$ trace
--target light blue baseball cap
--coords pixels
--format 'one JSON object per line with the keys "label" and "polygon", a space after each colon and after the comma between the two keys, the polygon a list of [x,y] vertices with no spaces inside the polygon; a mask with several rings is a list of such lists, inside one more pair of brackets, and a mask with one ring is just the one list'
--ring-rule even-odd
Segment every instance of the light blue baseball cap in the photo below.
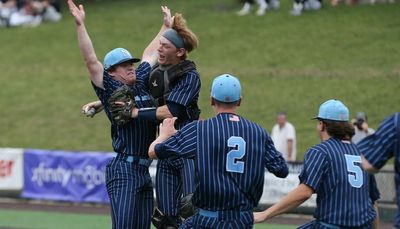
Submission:
{"label": "light blue baseball cap", "polygon": [[241,97],[241,86],[239,80],[235,77],[229,74],[222,74],[224,75],[217,76],[214,80],[212,84],[211,93],[211,97],[212,97],[220,102],[226,103],[230,103],[238,101]]}
{"label": "light blue baseball cap", "polygon": [[327,101],[320,105],[318,114],[314,119],[332,120],[335,121],[349,121],[349,111],[347,107],[340,101],[335,99],[332,99]]}
{"label": "light blue baseball cap", "polygon": [[113,66],[120,64],[124,62],[130,61],[134,63],[138,62],[141,60],[137,58],[133,58],[129,51],[123,48],[115,48],[106,54],[104,58],[104,63],[103,63],[105,71],[106,70],[108,70]]}

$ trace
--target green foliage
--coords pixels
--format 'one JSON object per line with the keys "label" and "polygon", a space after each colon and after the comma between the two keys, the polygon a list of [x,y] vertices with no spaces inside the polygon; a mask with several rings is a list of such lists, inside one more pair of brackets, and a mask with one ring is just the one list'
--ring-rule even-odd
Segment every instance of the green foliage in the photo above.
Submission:
{"label": "green foliage", "polygon": [[[202,80],[200,103],[203,118],[212,117],[212,110],[208,103],[211,81],[215,76],[227,72],[237,76],[242,80],[244,100],[238,113],[261,124],[269,131],[273,126],[276,112],[284,110],[288,113],[288,118],[297,128],[299,160],[306,149],[319,141],[315,131],[315,122],[310,120],[317,112],[319,104],[330,98],[340,98],[350,109],[352,117],[359,110],[367,113],[371,127],[376,128],[386,115],[399,110],[400,70],[399,64],[400,54],[400,19],[398,15],[400,4],[382,4],[347,7],[341,6],[334,8],[327,5],[319,12],[305,12],[301,17],[291,17],[288,12],[292,2],[283,2],[279,11],[269,11],[262,17],[251,15],[239,17],[234,14],[242,6],[235,0],[188,0],[184,1],[172,0],[165,3],[174,11],[183,12],[191,29],[200,37],[200,47],[189,55],[198,65]],[[78,46],[73,19],[64,6],[64,18],[60,23],[44,24],[35,28],[24,28],[2,29],[0,39],[2,45],[0,56],[1,77],[0,122],[0,147],[44,148],[49,149],[111,151],[110,126],[104,113],[92,119],[83,117],[79,110],[84,103],[97,99],[92,89]],[[129,49],[136,56],[140,56],[143,50],[160,28],[161,23],[160,2],[153,0],[98,1],[85,1],[87,27],[100,61],[108,50],[120,46]]]}

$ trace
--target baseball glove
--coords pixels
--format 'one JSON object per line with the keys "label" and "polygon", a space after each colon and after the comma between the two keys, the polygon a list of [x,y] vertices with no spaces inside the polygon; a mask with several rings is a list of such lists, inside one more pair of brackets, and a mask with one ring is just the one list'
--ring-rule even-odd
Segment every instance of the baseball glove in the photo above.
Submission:
{"label": "baseball glove", "polygon": [[[108,100],[109,112],[111,113],[111,117],[115,122],[118,125],[123,125],[127,123],[131,120],[131,113],[136,104],[135,103],[133,93],[131,89],[126,85],[124,85],[119,88],[113,92]],[[119,102],[124,104],[119,104],[115,102]]]}

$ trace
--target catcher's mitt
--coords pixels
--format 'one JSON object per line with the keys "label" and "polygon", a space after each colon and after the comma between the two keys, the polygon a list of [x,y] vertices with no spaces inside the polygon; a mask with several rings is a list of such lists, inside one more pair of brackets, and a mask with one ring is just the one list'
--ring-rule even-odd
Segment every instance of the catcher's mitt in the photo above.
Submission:
{"label": "catcher's mitt", "polygon": [[[132,90],[126,85],[124,85],[119,88],[113,92],[108,100],[109,111],[110,111],[112,119],[114,120],[117,125],[123,125],[127,123],[131,120],[131,114],[132,110],[135,106],[136,105],[133,97]],[[116,104],[116,102],[121,102],[125,104]]]}
{"label": "catcher's mitt", "polygon": [[194,193],[191,193],[181,198],[180,203],[180,216],[185,219],[190,217],[197,213],[197,209],[192,202],[193,194]]}

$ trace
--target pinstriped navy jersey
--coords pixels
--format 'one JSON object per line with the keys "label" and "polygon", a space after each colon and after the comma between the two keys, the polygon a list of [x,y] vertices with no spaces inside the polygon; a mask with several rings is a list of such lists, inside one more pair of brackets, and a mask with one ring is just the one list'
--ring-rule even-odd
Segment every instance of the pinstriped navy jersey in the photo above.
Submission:
{"label": "pinstriped navy jersey", "polygon": [[361,167],[361,156],[356,146],[351,143],[346,143],[333,137],[309,149],[304,158],[304,166],[299,178],[301,183],[305,184],[312,188],[317,194],[317,208],[314,214],[315,218],[326,223],[342,226],[350,227],[361,226],[373,220],[375,215],[369,195],[369,176]]}
{"label": "pinstriped navy jersey", "polygon": [[[198,100],[200,91],[201,83],[199,74],[195,68],[182,76],[169,86],[171,89],[169,96],[168,94],[167,102],[173,102],[186,107],[192,102]],[[177,129],[180,129],[188,123],[192,122],[194,120],[189,119],[187,115],[182,115],[185,120],[181,120],[181,116],[179,122],[177,122]],[[150,71],[139,81],[145,85],[147,92],[148,90],[148,81],[151,73]]]}
{"label": "pinstriped navy jersey", "polygon": [[237,115],[226,113],[222,113],[210,119],[191,123],[187,125],[166,141],[156,145],[155,152],[160,159],[177,156],[195,158],[195,163],[196,189],[193,201],[197,207],[213,211],[224,210],[252,210],[257,204],[263,191],[264,175],[265,168],[274,173],[278,173],[283,171],[287,171],[287,166],[281,154],[275,148],[270,137],[264,129],[258,125]]}
{"label": "pinstriped navy jersey", "polygon": [[400,163],[400,113],[395,113],[386,118],[380,125],[377,131],[373,134],[363,139],[357,146],[360,151],[371,165],[378,169],[382,168],[387,161],[394,156],[395,158],[395,178],[396,196],[398,208],[397,214],[394,221],[394,225],[398,227],[400,224],[400,215],[399,211],[400,207]]}
{"label": "pinstriped navy jersey", "polygon": [[[112,92],[123,85],[121,82],[112,79],[107,72],[104,72],[103,81],[104,89],[98,87],[92,83],[96,93],[103,105],[108,118],[110,120],[111,124],[112,145],[115,152],[138,156],[146,158],[148,157],[148,147],[155,138],[156,130],[156,124],[151,122],[140,119],[133,119],[128,123],[124,125],[116,125],[111,118],[107,101]],[[152,107],[153,105],[149,95],[140,81],[131,88],[134,92],[135,100],[138,108],[148,107]],[[136,76],[139,80],[143,75],[148,73],[151,69],[149,63],[143,61],[136,70]]]}
{"label": "pinstriped navy jersey", "polygon": [[[365,157],[371,165],[378,169],[382,168],[385,163],[392,157],[396,154],[396,168],[399,168],[400,162],[400,146],[398,146],[400,141],[400,130],[396,130],[396,117],[397,115],[398,122],[400,122],[400,113],[397,113],[390,116],[383,121],[380,125],[377,131],[373,134],[365,138],[357,145],[360,151]],[[397,128],[400,128],[400,123],[397,123]]]}
{"label": "pinstriped navy jersey", "polygon": [[[191,70],[184,75],[179,78],[174,84],[169,87],[171,87],[171,91],[167,99],[167,103],[170,102],[174,102],[178,104],[182,105],[186,107],[192,102],[198,100],[201,84],[199,75],[197,70]],[[194,120],[189,119],[187,115],[184,114],[185,120],[180,120],[177,124],[177,128],[180,129],[187,124]]]}

